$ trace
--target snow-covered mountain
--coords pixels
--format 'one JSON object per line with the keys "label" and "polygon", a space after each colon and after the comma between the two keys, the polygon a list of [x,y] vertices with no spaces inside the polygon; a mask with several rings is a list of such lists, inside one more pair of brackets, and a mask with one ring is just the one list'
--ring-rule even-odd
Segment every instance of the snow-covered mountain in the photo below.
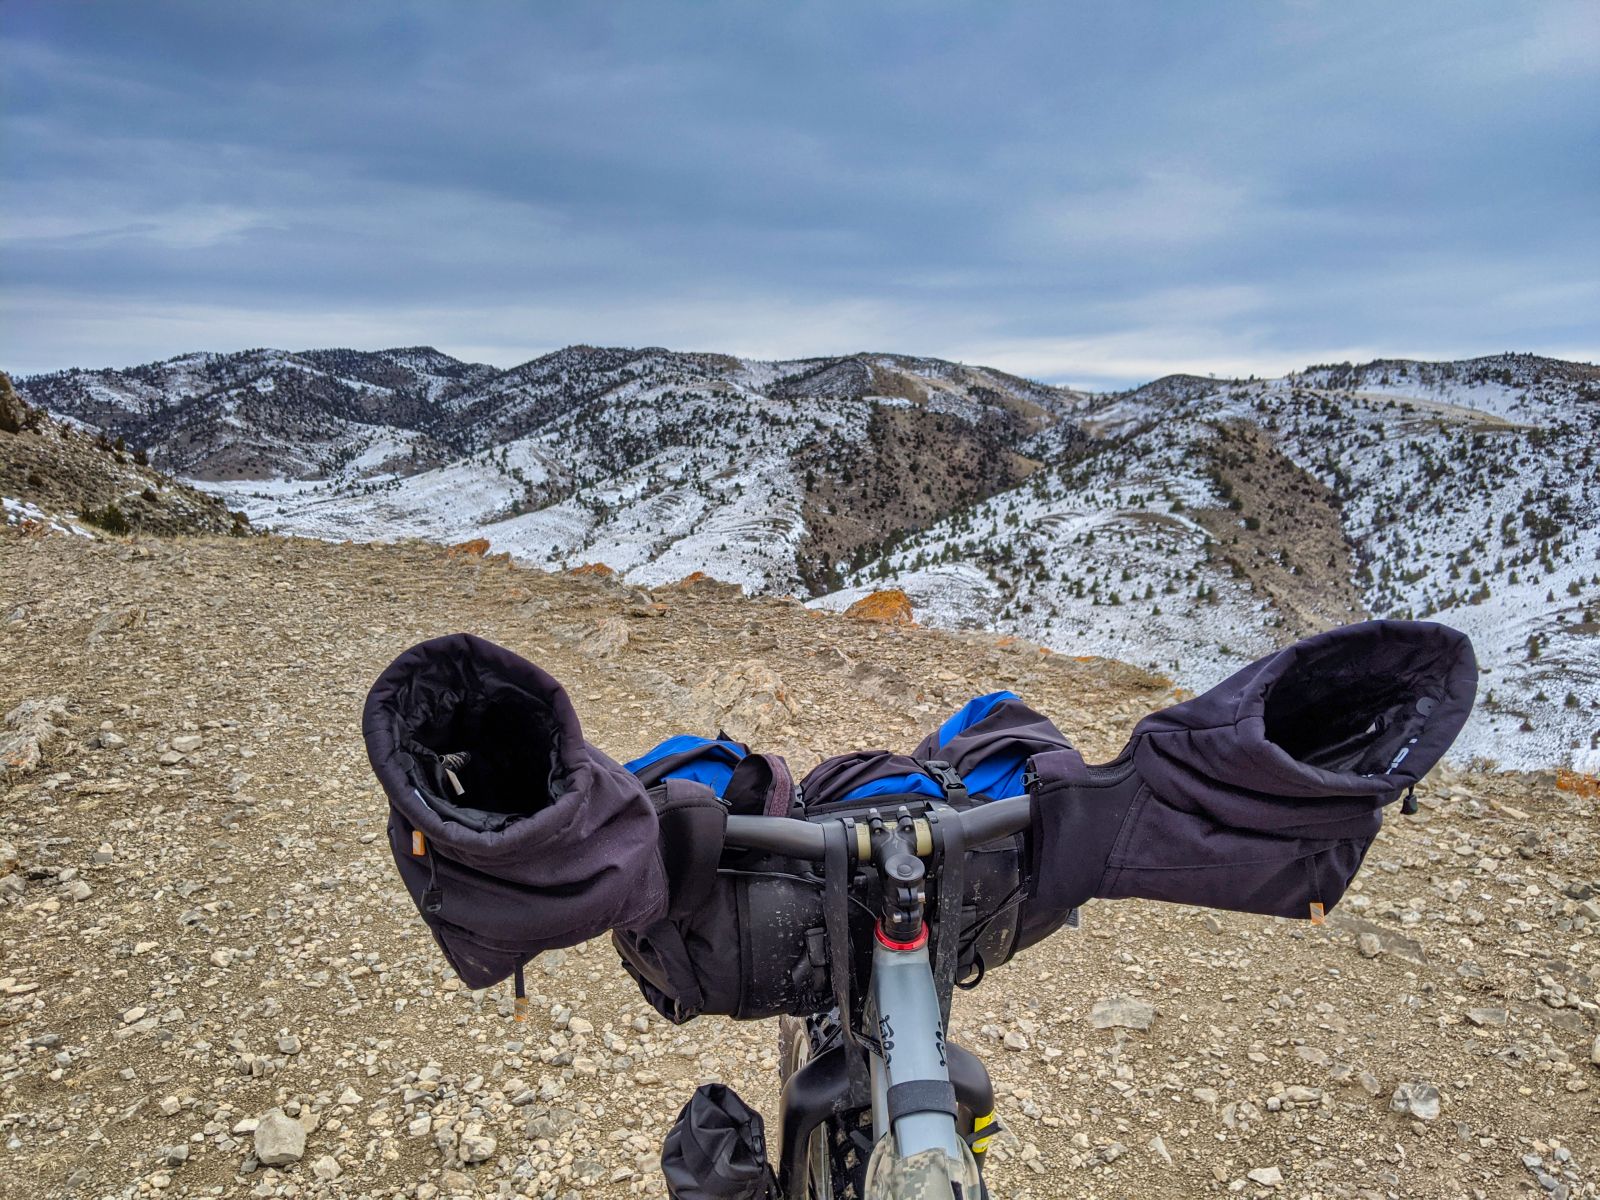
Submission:
{"label": "snow-covered mountain", "polygon": [[1005,491],[909,537],[818,604],[840,608],[873,587],[900,586],[932,624],[997,626],[1069,652],[1108,655],[1165,670],[1189,687],[1202,688],[1291,637],[1369,615],[1436,619],[1469,632],[1483,666],[1479,709],[1460,745],[1464,752],[1518,767],[1570,762],[1586,771],[1600,765],[1600,368],[1510,354],[1460,363],[1377,362],[1363,366],[1317,367],[1282,379],[1245,382],[1171,376],[1127,394],[1097,397],[1075,415],[1094,440]]}
{"label": "snow-covered mountain", "polygon": [[149,449],[156,462],[203,483],[261,526],[333,538],[489,538],[494,547],[548,568],[603,561],[634,583],[658,584],[701,571],[755,590],[804,592],[818,606],[841,607],[873,587],[903,587],[926,623],[1012,632],[1068,653],[1104,654],[1155,667],[1196,689],[1293,637],[1366,615],[1432,617],[1470,632],[1483,664],[1482,705],[1461,749],[1508,766],[1600,765],[1600,368],[1517,354],[1443,364],[1393,360],[1314,367],[1282,379],[1230,381],[1175,375],[1126,393],[1091,396],[944,361],[878,354],[764,363],[718,355],[574,346],[507,371],[459,362],[431,349],[194,355],[124,371],[70,371],[18,382],[28,400]]}
{"label": "snow-covered mountain", "polygon": [[316,536],[365,539],[417,536],[453,541],[480,536],[526,560],[559,567],[600,560],[641,583],[665,582],[701,570],[755,590],[818,590],[837,579],[839,564],[865,562],[888,536],[920,528],[958,506],[1014,484],[1039,464],[1018,449],[1085,398],[983,368],[889,354],[760,363],[719,355],[575,346],[506,371],[460,363],[431,349],[194,355],[124,371],[72,371],[18,381],[29,401],[148,447],[155,460],[210,487],[258,524]]}

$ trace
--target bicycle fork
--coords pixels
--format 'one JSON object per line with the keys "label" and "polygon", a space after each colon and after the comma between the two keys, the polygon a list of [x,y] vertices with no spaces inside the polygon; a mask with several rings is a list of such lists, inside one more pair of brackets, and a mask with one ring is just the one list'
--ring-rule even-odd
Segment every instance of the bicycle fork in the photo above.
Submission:
{"label": "bicycle fork", "polygon": [[[964,1140],[959,1113],[981,1130],[992,1122],[995,1100],[992,1082],[982,1059],[945,1037],[925,939],[913,949],[893,949],[880,942],[874,946],[873,984],[867,1005],[867,1028],[875,1026],[883,1055],[869,1054],[874,1142],[892,1130],[900,1157],[933,1148],[956,1161]],[[805,1154],[812,1133],[831,1115],[842,1112],[849,1096],[848,1047],[837,1044],[803,1066],[784,1084],[779,1105],[779,1167],[785,1186],[804,1175]],[[972,1144],[972,1155],[981,1168],[987,1143],[981,1139]]]}

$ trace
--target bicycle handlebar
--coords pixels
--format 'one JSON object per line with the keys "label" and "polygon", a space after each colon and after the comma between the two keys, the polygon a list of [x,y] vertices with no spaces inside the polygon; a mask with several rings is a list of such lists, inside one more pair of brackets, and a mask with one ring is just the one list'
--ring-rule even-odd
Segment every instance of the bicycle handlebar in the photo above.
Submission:
{"label": "bicycle handlebar", "polygon": [[[731,847],[763,851],[816,862],[824,859],[824,823],[789,818],[758,816],[730,815],[726,821],[725,843]],[[967,810],[940,808],[938,815],[940,821],[959,820],[964,834],[964,844],[968,849],[1021,832],[1031,825],[1031,796],[1018,796],[988,802]]]}

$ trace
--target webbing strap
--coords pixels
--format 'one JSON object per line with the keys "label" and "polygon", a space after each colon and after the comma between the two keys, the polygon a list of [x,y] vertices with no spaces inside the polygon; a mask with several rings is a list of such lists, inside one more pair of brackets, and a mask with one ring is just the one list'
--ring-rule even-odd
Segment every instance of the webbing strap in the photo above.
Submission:
{"label": "webbing strap", "polygon": [[945,1113],[956,1117],[958,1110],[956,1093],[952,1083],[947,1080],[914,1080],[892,1085],[887,1090],[887,1116],[891,1125],[903,1116],[924,1112]]}
{"label": "webbing strap", "polygon": [[852,962],[848,926],[848,893],[850,874],[846,822],[828,821],[821,824],[824,834],[824,921],[829,953],[829,972],[842,1035],[850,1085],[849,1094],[835,1099],[835,1112],[843,1112],[866,1103],[870,1088],[865,1052],[853,1028],[851,1004],[851,974]]}
{"label": "webbing strap", "polygon": [[524,965],[520,963],[516,967],[514,973],[514,991],[513,1020],[520,1023],[525,1021],[528,1005],[524,974]]}
{"label": "webbing strap", "polygon": [[949,1011],[958,967],[961,908],[964,893],[965,851],[964,835],[958,820],[929,819],[938,855],[938,879],[937,928],[932,949],[934,982],[940,1006],[941,1026],[948,1027]]}

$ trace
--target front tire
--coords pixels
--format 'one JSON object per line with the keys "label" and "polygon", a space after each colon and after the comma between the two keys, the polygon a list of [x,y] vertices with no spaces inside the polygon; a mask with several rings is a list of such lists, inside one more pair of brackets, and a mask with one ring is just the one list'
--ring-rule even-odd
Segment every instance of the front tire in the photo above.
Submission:
{"label": "front tire", "polygon": [[[871,1108],[863,1107],[838,1116],[830,1116],[812,1132],[803,1161],[804,1177],[795,1191],[806,1200],[865,1200],[865,1172],[873,1148]],[[803,1018],[780,1017],[780,1076],[783,1082],[816,1056],[840,1040],[837,1020],[833,1014]]]}

